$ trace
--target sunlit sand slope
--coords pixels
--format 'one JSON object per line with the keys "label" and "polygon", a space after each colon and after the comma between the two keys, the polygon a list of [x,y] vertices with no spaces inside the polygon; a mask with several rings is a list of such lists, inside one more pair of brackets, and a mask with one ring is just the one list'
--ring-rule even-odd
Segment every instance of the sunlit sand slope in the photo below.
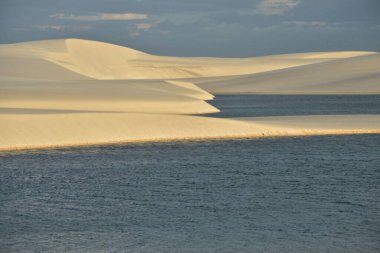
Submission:
{"label": "sunlit sand slope", "polygon": [[380,54],[372,54],[363,56],[338,60],[327,62],[273,71],[250,75],[230,77],[225,77],[193,80],[201,87],[214,94],[246,94],[253,93],[258,94],[262,93],[269,94],[380,94]]}
{"label": "sunlit sand slope", "polygon": [[67,48],[63,40],[49,40],[47,41],[29,42],[13,44],[4,44],[0,45],[0,77],[4,78],[31,79],[56,80],[77,80],[90,79],[90,78],[77,73],[53,63],[48,60],[48,55],[52,53],[61,52],[66,52]]}
{"label": "sunlit sand slope", "polygon": [[152,55],[128,48],[101,42],[75,39],[63,39],[3,45],[0,45],[0,75],[45,79],[67,80],[92,78],[97,79],[167,79],[234,75],[249,74],[280,69],[333,60],[371,54],[371,52],[331,52],[313,53],[293,54],[248,58],[219,58],[197,57],[169,57]]}
{"label": "sunlit sand slope", "polygon": [[[171,115],[98,113],[83,113],[81,114],[0,114],[0,149],[5,150],[27,148],[50,147],[132,142],[149,141],[162,141],[192,139],[280,136],[321,135],[334,134],[380,133],[380,116],[319,116],[284,117],[253,120],[244,121],[191,116]],[[307,121],[315,123],[308,125]]]}
{"label": "sunlit sand slope", "polygon": [[103,81],[99,80],[77,81],[19,81],[3,80],[0,84],[0,108],[48,109],[51,110],[77,110],[81,111],[126,112],[190,114],[197,114],[217,112],[220,111],[202,100],[213,99],[212,95],[195,86],[191,83],[181,82],[150,81],[139,80],[133,81],[115,80]]}

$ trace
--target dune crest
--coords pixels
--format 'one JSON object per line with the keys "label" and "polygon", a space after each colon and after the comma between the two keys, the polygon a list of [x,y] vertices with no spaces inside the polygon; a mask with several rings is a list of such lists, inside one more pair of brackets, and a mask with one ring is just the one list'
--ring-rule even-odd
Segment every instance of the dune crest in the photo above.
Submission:
{"label": "dune crest", "polygon": [[[7,67],[7,71],[1,71],[0,75],[6,75],[13,71],[13,76],[23,77],[25,74],[17,68],[22,65],[35,65],[28,77],[35,78],[50,77],[58,80],[67,79],[98,79],[102,80],[119,79],[172,79],[240,75],[257,73],[340,59],[372,54],[372,52],[324,52],[292,54],[246,58],[178,57],[156,56],[125,47],[102,42],[77,39],[64,39],[60,40],[42,41],[0,45],[0,65]],[[54,76],[46,72],[46,68],[55,69]],[[9,62],[14,62],[10,67]]]}

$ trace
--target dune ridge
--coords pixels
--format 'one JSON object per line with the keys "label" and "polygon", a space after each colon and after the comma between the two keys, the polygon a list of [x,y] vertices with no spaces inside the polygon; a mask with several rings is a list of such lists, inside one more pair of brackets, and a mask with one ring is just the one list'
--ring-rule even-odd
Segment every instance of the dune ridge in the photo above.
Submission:
{"label": "dune ridge", "polygon": [[[36,67],[40,65],[55,71],[54,76],[44,72],[35,67],[29,77],[34,78],[55,78],[59,80],[66,79],[132,79],[169,79],[224,76],[251,74],[334,60],[374,54],[374,52],[325,52],[290,54],[260,57],[242,58],[183,57],[172,57],[151,55],[130,48],[94,41],[75,39],[63,39],[59,40],[39,41],[34,42],[0,45],[0,66],[8,66],[6,71],[0,72],[0,76],[8,74],[23,76],[23,71],[17,71],[17,65],[26,65],[33,61]],[[15,64],[10,66],[9,61]]]}

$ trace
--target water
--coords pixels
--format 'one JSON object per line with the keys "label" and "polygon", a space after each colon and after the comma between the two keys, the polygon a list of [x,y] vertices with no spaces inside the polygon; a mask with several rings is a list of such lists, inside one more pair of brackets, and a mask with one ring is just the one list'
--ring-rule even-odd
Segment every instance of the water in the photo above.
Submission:
{"label": "water", "polygon": [[380,135],[348,136],[195,142],[186,142],[81,148],[15,153],[3,153],[0,159],[1,169],[1,188],[0,245],[3,252],[207,252],[380,252],[380,158],[379,153]]}
{"label": "water", "polygon": [[257,95],[255,96],[218,96],[212,101],[208,101],[222,112],[215,114],[210,114],[215,117],[243,117],[266,116],[304,115],[312,115],[367,114],[380,114],[380,95],[362,95],[358,96],[348,95],[330,95],[326,96],[318,95],[288,95],[284,96],[278,95]]}
{"label": "water", "polygon": [[[0,252],[190,252],[194,252],[345,253],[380,253],[380,135],[358,135],[354,136],[336,136],[193,142],[153,143],[97,147],[58,149],[0,153]],[[289,96],[235,96],[218,98],[214,101],[225,111],[218,116],[294,115],[307,113],[320,114],[328,112],[379,113],[379,96],[361,96],[352,98],[355,106],[344,105],[343,101],[349,97]],[[307,100],[314,108],[307,107]]]}

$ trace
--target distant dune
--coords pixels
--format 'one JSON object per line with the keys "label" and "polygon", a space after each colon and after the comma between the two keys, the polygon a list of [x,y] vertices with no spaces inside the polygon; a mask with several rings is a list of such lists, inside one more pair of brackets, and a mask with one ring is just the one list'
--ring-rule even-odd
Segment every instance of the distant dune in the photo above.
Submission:
{"label": "distant dune", "polygon": [[331,61],[271,71],[256,74],[214,78],[191,80],[201,87],[214,94],[380,94],[380,54],[370,54],[357,57],[340,59]]}
{"label": "distant dune", "polygon": [[220,111],[206,102],[219,94],[380,94],[380,54],[371,52],[323,52],[280,55],[237,59],[198,57],[174,57],[156,56],[125,47],[100,42],[74,39],[63,39],[0,45],[0,150],[14,149],[144,141],[160,141],[186,139],[313,135],[336,134],[380,133],[380,117],[376,115],[336,116],[276,117],[229,119],[191,116],[187,114],[202,114]]}

